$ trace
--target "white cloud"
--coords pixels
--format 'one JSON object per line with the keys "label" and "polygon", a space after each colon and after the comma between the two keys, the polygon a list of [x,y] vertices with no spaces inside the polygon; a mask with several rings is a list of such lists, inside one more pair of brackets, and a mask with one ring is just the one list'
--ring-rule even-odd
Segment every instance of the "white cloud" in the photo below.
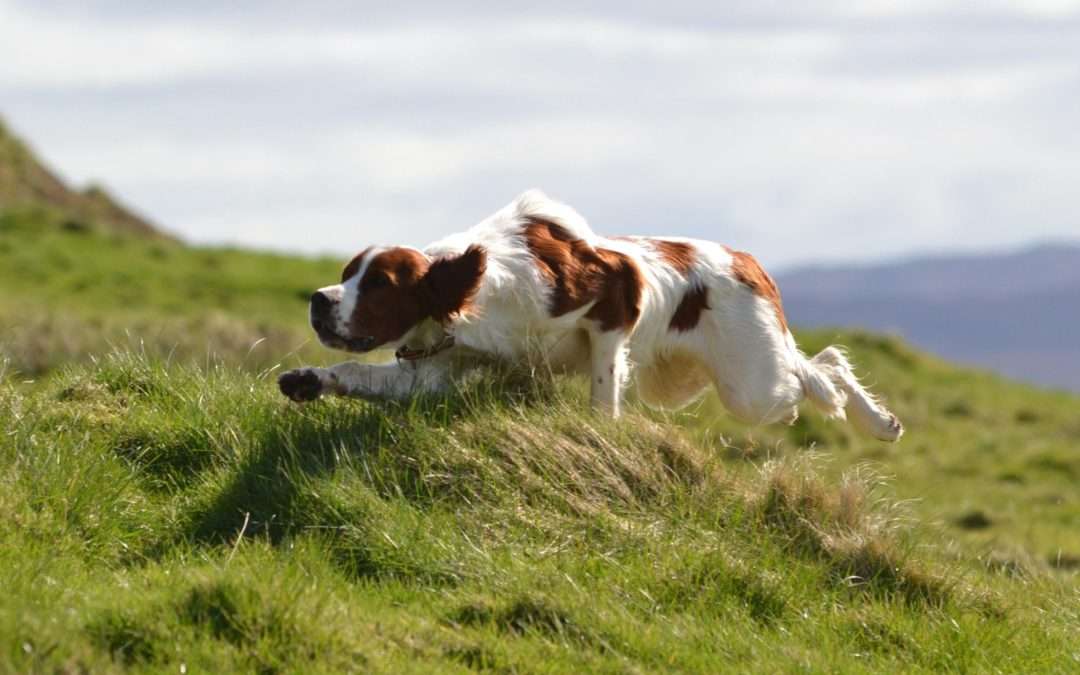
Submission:
{"label": "white cloud", "polygon": [[152,15],[104,1],[77,10],[0,2],[0,108],[61,170],[77,179],[98,178],[162,222],[199,241],[229,241],[303,250],[345,249],[395,233],[413,245],[473,222],[526,187],[539,186],[573,201],[605,231],[668,232],[730,240],[776,263],[809,257],[880,257],[928,247],[947,248],[1079,234],[1080,143],[1071,112],[1080,104],[1080,22],[1068,18],[1078,3],[1059,0],[980,3],[819,3],[771,15],[753,4],[701,5],[699,22],[690,5],[671,4],[671,18],[649,3],[620,4],[620,12],[557,2],[523,17],[507,12],[447,16],[433,5],[421,22],[317,19],[318,9],[295,21],[293,4],[241,22],[194,9]]}
{"label": "white cloud", "polygon": [[887,17],[934,14],[974,15],[985,14],[989,12],[1012,13],[1042,17],[1062,17],[1080,13],[1080,0],[861,0],[856,3],[843,3],[847,10],[857,15],[881,17]]}
{"label": "white cloud", "polygon": [[369,27],[327,26],[317,30],[279,26],[253,30],[241,22],[227,26],[202,22],[111,22],[93,18],[53,15],[0,2],[0,42],[11,57],[0,60],[0,79],[9,86],[102,87],[156,83],[204,77],[246,77],[308,67],[353,67],[368,75],[422,83],[433,79],[477,85],[493,84],[556,88],[568,84],[566,76],[541,67],[538,72],[548,78],[520,81],[523,65],[538,65],[536,59],[567,49],[598,60],[655,59],[672,63],[729,59],[795,63],[828,51],[833,41],[825,34],[805,32],[780,33],[763,42],[758,34],[733,31],[717,33],[681,28],[650,28],[609,19],[567,19],[554,17],[522,22],[484,19],[452,26],[435,23]]}

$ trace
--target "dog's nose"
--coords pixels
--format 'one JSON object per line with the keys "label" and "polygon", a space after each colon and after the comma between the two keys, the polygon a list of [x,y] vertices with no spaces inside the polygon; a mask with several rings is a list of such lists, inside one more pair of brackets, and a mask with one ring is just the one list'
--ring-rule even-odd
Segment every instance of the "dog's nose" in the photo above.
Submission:
{"label": "dog's nose", "polygon": [[317,291],[311,296],[310,303],[313,314],[318,315],[326,314],[330,309],[332,305],[332,302],[328,296],[321,291]]}

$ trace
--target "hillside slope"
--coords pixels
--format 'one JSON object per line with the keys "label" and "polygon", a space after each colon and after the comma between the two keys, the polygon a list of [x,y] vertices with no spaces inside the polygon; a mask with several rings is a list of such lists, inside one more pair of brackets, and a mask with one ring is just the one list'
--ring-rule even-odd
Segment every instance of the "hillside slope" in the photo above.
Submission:
{"label": "hillside slope", "polygon": [[97,227],[112,231],[164,239],[164,234],[145,219],[119,203],[100,186],[91,186],[81,191],[73,190],[37,158],[28,146],[11,132],[0,118],[0,211],[14,207],[36,206],[49,208],[64,214],[66,225],[73,230]]}
{"label": "hillside slope", "polygon": [[269,379],[222,367],[202,371],[122,354],[73,370],[39,388],[0,386],[0,521],[0,671],[319,672],[716,672],[724,670],[854,672],[1052,672],[1080,668],[1073,639],[1080,626],[1076,590],[1051,576],[1005,576],[952,554],[926,528],[908,526],[883,487],[859,472],[825,483],[805,459],[789,458],[745,473],[670,425],[631,415],[614,423],[585,414],[585,393],[566,380],[555,387],[520,373],[489,373],[454,395],[399,406],[337,400],[299,407],[282,402]]}
{"label": "hillside slope", "polygon": [[223,358],[253,370],[263,369],[290,354],[303,361],[318,360],[324,352],[314,348],[306,322],[306,302],[312,291],[338,276],[340,263],[328,259],[317,260],[230,249],[189,247],[166,235],[95,187],[82,192],[71,190],[0,122],[0,364],[24,377],[44,377],[65,364],[90,359],[118,344],[164,358]]}
{"label": "hillside slope", "polygon": [[155,355],[182,358],[217,356],[256,370],[278,362],[293,351],[306,360],[317,359],[326,352],[315,348],[306,321],[306,305],[311,292],[339,276],[340,262],[227,249],[189,247],[168,239],[97,228],[72,228],[65,212],[43,206],[23,206],[0,212],[0,357],[25,376],[42,376],[69,362],[85,360],[115,344],[129,345]]}

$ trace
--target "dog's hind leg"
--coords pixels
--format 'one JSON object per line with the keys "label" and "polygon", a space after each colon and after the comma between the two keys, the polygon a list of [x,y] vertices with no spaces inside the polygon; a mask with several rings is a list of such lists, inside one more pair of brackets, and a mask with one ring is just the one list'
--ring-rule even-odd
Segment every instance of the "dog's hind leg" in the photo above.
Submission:
{"label": "dog's hind leg", "polygon": [[831,417],[844,418],[846,408],[847,417],[861,431],[883,441],[895,442],[905,433],[902,424],[880,401],[864,388],[854,375],[851,366],[843,352],[835,347],[828,347],[811,359],[806,359],[799,353],[798,372],[808,399],[827,415]]}

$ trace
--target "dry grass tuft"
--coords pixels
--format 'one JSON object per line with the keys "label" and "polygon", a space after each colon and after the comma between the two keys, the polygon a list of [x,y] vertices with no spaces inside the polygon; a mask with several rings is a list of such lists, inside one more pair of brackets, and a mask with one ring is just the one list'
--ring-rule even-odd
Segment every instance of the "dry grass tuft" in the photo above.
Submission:
{"label": "dry grass tuft", "polygon": [[[545,415],[544,421],[524,411],[498,420],[476,419],[463,422],[449,440],[451,451],[441,455],[455,466],[445,466],[443,473],[472,502],[491,494],[492,484],[511,489],[515,503],[523,496],[527,504],[554,503],[570,514],[594,517],[667,502],[686,489],[701,485],[716,472],[710,469],[710,455],[664,427],[643,419],[633,419],[633,434],[619,434],[610,421],[589,418],[567,410],[565,415]],[[461,482],[462,474],[476,477],[476,482]],[[552,426],[553,419],[565,418],[565,423]]]}
{"label": "dry grass tuft", "polygon": [[903,517],[901,507],[882,498],[882,480],[866,469],[858,468],[844,475],[838,488],[829,487],[814,471],[809,454],[800,459],[768,462],[762,469],[760,482],[756,486],[757,493],[748,495],[748,501],[767,527],[785,537],[791,549],[827,562],[835,580],[853,588],[876,594],[900,597],[909,602],[940,606],[950,599],[953,590],[946,580],[916,566],[904,546],[899,532]]}
{"label": "dry grass tuft", "polygon": [[280,355],[289,353],[312,341],[305,330],[258,324],[215,311],[201,317],[168,319],[143,317],[123,321],[83,319],[76,315],[50,311],[21,315],[0,310],[0,376],[6,369],[24,376],[41,376],[73,362],[92,360],[95,356],[119,349],[134,351],[159,359],[200,362],[218,360],[239,364],[256,371],[278,362]]}

